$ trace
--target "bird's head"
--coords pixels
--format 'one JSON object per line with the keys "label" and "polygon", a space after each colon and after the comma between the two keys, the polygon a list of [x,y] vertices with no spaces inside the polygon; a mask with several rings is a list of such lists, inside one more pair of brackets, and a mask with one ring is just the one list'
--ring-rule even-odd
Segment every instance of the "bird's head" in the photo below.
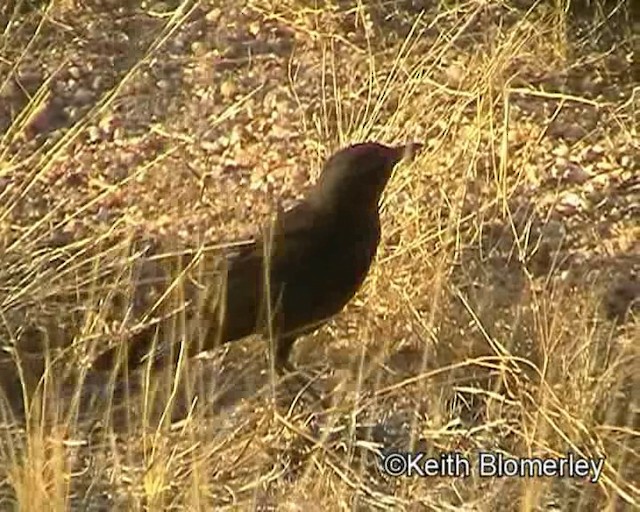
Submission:
{"label": "bird's head", "polygon": [[415,143],[394,147],[372,142],[354,144],[335,153],[326,161],[321,174],[310,196],[319,200],[323,205],[335,208],[359,209],[376,210],[383,191],[392,174],[395,165],[405,157],[411,157],[423,146]]}

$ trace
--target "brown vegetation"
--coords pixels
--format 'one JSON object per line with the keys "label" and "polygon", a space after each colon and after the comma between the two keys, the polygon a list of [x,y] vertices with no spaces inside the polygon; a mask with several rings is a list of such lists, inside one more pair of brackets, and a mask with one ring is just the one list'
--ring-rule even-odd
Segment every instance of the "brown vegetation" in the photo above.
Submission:
{"label": "brown vegetation", "polygon": [[[4,19],[0,62],[0,330],[2,379],[13,403],[18,391],[35,392],[23,417],[4,406],[0,471],[3,479],[1,509],[50,510],[298,509],[489,510],[619,510],[640,506],[638,276],[640,261],[639,121],[638,28],[633,19],[592,14],[577,19],[550,2],[320,2],[253,0],[240,7],[235,2],[146,2],[53,0],[33,9],[12,9]],[[267,363],[267,344],[257,339],[216,350],[161,379],[145,372],[130,387],[94,379],[83,393],[76,392],[100,344],[119,344],[128,325],[149,320],[143,315],[130,318],[132,289],[141,247],[156,243],[166,252],[205,252],[246,236],[277,209],[276,198],[292,204],[320,169],[321,161],[336,148],[361,140],[425,142],[423,153],[393,176],[383,199],[383,237],[374,268],[357,296],[333,322],[296,342],[295,361],[331,405],[322,405],[280,381]],[[482,449],[523,457],[560,457],[568,452],[607,459],[598,484],[574,478],[391,478],[380,473],[376,454],[389,449],[457,452],[474,460]],[[170,300],[182,308],[189,273],[176,266]],[[45,369],[41,382],[29,378]]]}

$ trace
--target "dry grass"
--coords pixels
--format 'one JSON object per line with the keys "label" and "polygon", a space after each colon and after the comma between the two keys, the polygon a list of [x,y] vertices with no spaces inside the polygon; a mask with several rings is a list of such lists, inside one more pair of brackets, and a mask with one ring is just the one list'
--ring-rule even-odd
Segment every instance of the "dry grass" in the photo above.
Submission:
{"label": "dry grass", "polygon": [[[53,0],[36,11],[12,9],[0,53],[1,137],[0,142],[0,335],[5,348],[1,376],[13,405],[22,393],[29,404],[22,418],[5,403],[0,470],[3,480],[2,510],[144,509],[421,510],[620,510],[640,507],[638,397],[640,325],[633,309],[617,323],[605,315],[612,285],[640,269],[637,178],[639,86],[630,49],[639,42],[630,24],[614,38],[599,14],[588,20],[584,39],[572,29],[574,20],[560,8],[536,2],[527,11],[492,2],[448,2],[421,10],[409,2],[323,3],[252,1],[241,11],[233,4],[163,2],[130,11],[90,3]],[[194,279],[216,287],[209,270],[220,244],[244,235],[274,207],[276,199],[294,200],[333,148],[364,139],[425,142],[424,154],[396,171],[383,203],[383,240],[376,264],[358,296],[335,321],[297,343],[296,362],[331,403],[320,405],[274,377],[264,341],[248,340],[184,364],[179,375],[143,375],[130,392],[118,383],[92,381],[88,396],[72,383],[82,381],[97,348],[123,340],[126,326],[150,321],[164,307],[174,311],[176,333],[187,333],[190,319],[183,306]],[[377,469],[377,454],[386,449],[459,453],[474,460],[482,449],[522,457],[606,457],[604,474],[596,484],[574,478],[389,478]],[[143,240],[153,239],[164,249],[173,280],[165,295],[153,296],[146,316],[132,307],[133,281]],[[190,246],[196,258],[184,262],[175,254]]]}

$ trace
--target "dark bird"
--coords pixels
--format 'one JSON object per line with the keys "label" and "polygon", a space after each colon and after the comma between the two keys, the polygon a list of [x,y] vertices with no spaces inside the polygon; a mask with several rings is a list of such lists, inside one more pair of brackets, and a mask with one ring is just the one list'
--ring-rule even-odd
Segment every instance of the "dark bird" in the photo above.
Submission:
{"label": "dark bird", "polygon": [[[275,366],[277,370],[290,369],[289,356],[295,340],[302,335],[311,332],[341,311],[361,286],[373,261],[380,239],[379,201],[395,165],[406,156],[411,157],[421,146],[416,144],[394,147],[370,142],[350,146],[335,153],[327,160],[318,181],[295,207],[278,215],[270,227],[251,243],[228,255],[226,283],[214,293],[208,295],[200,312],[197,327],[190,332],[186,341],[187,355],[191,356],[219,345],[257,333],[275,342]],[[167,346],[173,345],[171,358],[175,360],[177,340],[166,340],[160,325],[156,341],[156,353],[150,356],[156,334],[156,327],[149,327],[127,340],[126,359],[130,370],[144,363],[148,357],[158,360],[158,353],[167,355]],[[106,369],[113,367],[119,350],[115,348],[99,356],[93,368]]]}

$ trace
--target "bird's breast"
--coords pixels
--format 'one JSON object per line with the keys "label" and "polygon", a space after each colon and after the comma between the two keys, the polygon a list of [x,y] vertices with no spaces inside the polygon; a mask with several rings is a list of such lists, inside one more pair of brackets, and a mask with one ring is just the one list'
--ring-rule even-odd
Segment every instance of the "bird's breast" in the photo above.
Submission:
{"label": "bird's breast", "polygon": [[376,218],[370,222],[364,222],[353,225],[345,223],[328,234],[316,247],[316,251],[301,262],[295,272],[289,269],[287,281],[284,285],[283,299],[285,311],[297,311],[296,324],[319,321],[334,315],[340,311],[359,289],[367,275],[376,252],[380,236],[379,225]]}

